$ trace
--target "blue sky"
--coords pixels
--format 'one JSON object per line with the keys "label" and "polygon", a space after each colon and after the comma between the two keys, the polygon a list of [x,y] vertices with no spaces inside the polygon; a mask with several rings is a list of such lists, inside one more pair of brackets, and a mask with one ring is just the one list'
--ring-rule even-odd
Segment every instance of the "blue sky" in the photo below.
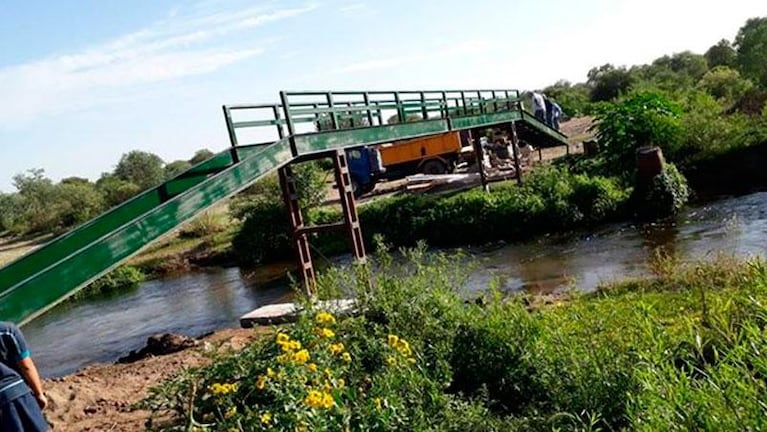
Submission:
{"label": "blue sky", "polygon": [[122,153],[135,149],[155,152],[165,160],[187,159],[199,148],[221,150],[229,144],[220,108],[223,103],[276,102],[279,90],[327,89],[538,88],[562,79],[582,82],[590,67],[609,62],[620,65],[644,63],[662,55],[689,49],[700,53],[723,37],[731,39],[748,17],[767,15],[765,0],[732,0],[726,3],[679,0],[558,0],[536,1],[490,0],[391,0],[384,2],[348,0],[284,1],[180,0],[1,0],[0,11],[0,191],[12,191],[11,176],[30,168],[43,168],[52,179],[79,175],[93,179],[112,169]]}

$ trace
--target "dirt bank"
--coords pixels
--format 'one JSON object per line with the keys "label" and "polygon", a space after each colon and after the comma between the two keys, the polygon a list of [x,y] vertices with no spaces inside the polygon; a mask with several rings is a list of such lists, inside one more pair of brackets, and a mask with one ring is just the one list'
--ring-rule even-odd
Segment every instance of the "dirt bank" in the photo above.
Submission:
{"label": "dirt bank", "polygon": [[164,356],[152,357],[130,364],[100,365],[89,366],[74,374],[59,379],[47,380],[44,384],[49,401],[49,406],[46,410],[46,416],[55,431],[95,431],[134,432],[143,430],[149,412],[138,410],[132,410],[130,406],[144,398],[150,388],[186,368],[204,365],[207,361],[205,354],[206,350],[239,350],[260,334],[267,332],[266,328],[255,329],[228,329],[220,331],[202,339],[200,346]]}

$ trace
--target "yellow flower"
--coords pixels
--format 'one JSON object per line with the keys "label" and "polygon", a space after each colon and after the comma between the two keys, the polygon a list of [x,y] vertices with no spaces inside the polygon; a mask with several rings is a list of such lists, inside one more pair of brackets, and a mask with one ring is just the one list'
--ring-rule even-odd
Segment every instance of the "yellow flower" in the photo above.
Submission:
{"label": "yellow flower", "polygon": [[345,348],[343,344],[343,343],[338,342],[340,343],[330,344],[329,348],[332,354],[336,355],[340,354],[344,352]]}
{"label": "yellow flower", "polygon": [[406,360],[411,364],[415,364],[416,363],[416,359],[412,357],[410,357]]}
{"label": "yellow flower", "polygon": [[396,358],[392,356],[388,356],[386,360],[387,364],[390,366],[394,366],[396,363]]}
{"label": "yellow flower", "polygon": [[389,334],[387,340],[388,338],[388,342],[389,346],[394,347],[395,347],[398,345],[399,341],[399,337],[395,335],[391,334]]}
{"label": "yellow flower", "polygon": [[272,368],[268,367],[267,370],[267,376],[268,378],[272,378],[276,377],[277,374],[275,372]]}
{"label": "yellow flower", "polygon": [[335,335],[335,333],[331,330],[327,328],[320,328],[318,332],[319,336],[326,338],[333,338]]}
{"label": "yellow flower", "polygon": [[344,352],[342,355],[342,360],[347,363],[350,363],[352,360],[351,356],[348,352]]}
{"label": "yellow flower", "polygon": [[236,407],[232,407],[226,411],[225,414],[225,418],[229,419],[230,418],[237,414],[237,410]]}
{"label": "yellow flower", "polygon": [[345,386],[345,380],[341,378],[342,379],[338,379],[336,383],[337,388],[344,388]]}
{"label": "yellow flower", "polygon": [[375,405],[377,410],[381,410],[382,408],[382,402],[381,398],[377,397],[373,399],[373,401]]}
{"label": "yellow flower", "polygon": [[315,318],[318,324],[325,325],[335,324],[336,321],[334,317],[330,313],[324,312],[319,312]]}
{"label": "yellow flower", "polygon": [[264,389],[267,382],[267,377],[263,375],[260,375],[257,379],[256,383],[256,387],[258,390],[262,390]]}
{"label": "yellow flower", "polygon": [[316,364],[314,363],[309,363],[307,366],[308,369],[312,372],[317,372],[318,368]]}
{"label": "yellow flower", "polygon": [[322,404],[323,408],[327,409],[331,409],[335,404],[335,401],[333,397],[330,393],[324,392],[322,400]]}
{"label": "yellow flower", "polygon": [[272,418],[272,414],[268,411],[265,411],[260,417],[260,421],[264,424],[268,424],[271,422]]}
{"label": "yellow flower", "polygon": [[322,406],[323,398],[323,393],[317,390],[310,390],[304,400],[304,403],[308,406],[312,408],[317,408]]}
{"label": "yellow flower", "polygon": [[276,337],[276,343],[278,344],[282,344],[287,342],[291,339],[290,338],[287,334],[283,333],[278,333]]}
{"label": "yellow flower", "polygon": [[309,354],[308,350],[304,349],[293,354],[292,359],[292,360],[298,364],[303,364],[307,362],[310,358],[310,354]]}
{"label": "yellow flower", "polygon": [[300,350],[302,346],[300,342],[298,341],[292,340],[281,344],[282,351],[285,352],[290,352],[298,350]]}
{"label": "yellow flower", "polygon": [[213,383],[210,387],[211,392],[215,395],[220,395],[232,393],[237,391],[238,385],[235,383]]}
{"label": "yellow flower", "polygon": [[327,368],[324,369],[324,374],[329,380],[332,376],[333,375],[331,370]]}
{"label": "yellow flower", "polygon": [[398,351],[403,355],[407,356],[411,356],[412,352],[408,342],[403,339],[402,338],[397,346]]}
{"label": "yellow flower", "polygon": [[329,381],[325,381],[324,386],[323,384],[323,389],[325,392],[329,392],[332,390],[332,386],[330,382]]}

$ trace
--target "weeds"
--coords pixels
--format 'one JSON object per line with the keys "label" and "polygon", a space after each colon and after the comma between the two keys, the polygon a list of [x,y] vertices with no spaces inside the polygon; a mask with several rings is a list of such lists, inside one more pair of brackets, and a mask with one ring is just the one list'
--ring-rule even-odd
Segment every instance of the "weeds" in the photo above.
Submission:
{"label": "weeds", "polygon": [[684,265],[659,261],[656,277],[611,285],[589,295],[577,295],[555,303],[532,306],[523,298],[490,293],[482,305],[464,301],[461,293],[467,258],[426,253],[423,245],[395,257],[380,250],[374,263],[331,270],[321,277],[318,285],[323,296],[355,295],[364,314],[350,318],[333,317],[311,308],[298,323],[279,328],[277,336],[263,338],[241,352],[217,357],[212,365],[191,371],[153,390],[143,407],[154,409],[158,419],[169,413],[175,427],[202,430],[406,430],[410,431],[609,430],[761,430],[765,427],[767,362],[762,354],[767,347],[767,264],[761,260],[742,262],[722,258],[710,263]]}

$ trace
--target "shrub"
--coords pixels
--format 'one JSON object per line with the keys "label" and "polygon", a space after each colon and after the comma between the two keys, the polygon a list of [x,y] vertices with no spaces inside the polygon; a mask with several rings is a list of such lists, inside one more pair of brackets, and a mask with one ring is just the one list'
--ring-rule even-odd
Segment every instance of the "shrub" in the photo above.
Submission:
{"label": "shrub", "polygon": [[597,137],[602,148],[609,168],[613,174],[626,176],[634,171],[635,154],[637,148],[650,145],[660,146],[666,152],[675,148],[682,132],[679,120],[679,109],[663,97],[655,93],[645,92],[633,95],[621,102],[604,107],[596,117]]}
{"label": "shrub", "polygon": [[677,215],[685,205],[689,197],[689,191],[686,180],[673,164],[666,164],[662,172],[656,176],[647,184],[638,184],[632,197],[633,205],[638,216],[645,220],[657,220]]}
{"label": "shrub", "polygon": [[135,288],[145,279],[145,275],[137,268],[127,265],[123,265],[115,269],[91,283],[79,291],[74,296],[75,299],[90,297],[97,295],[111,294]]}

